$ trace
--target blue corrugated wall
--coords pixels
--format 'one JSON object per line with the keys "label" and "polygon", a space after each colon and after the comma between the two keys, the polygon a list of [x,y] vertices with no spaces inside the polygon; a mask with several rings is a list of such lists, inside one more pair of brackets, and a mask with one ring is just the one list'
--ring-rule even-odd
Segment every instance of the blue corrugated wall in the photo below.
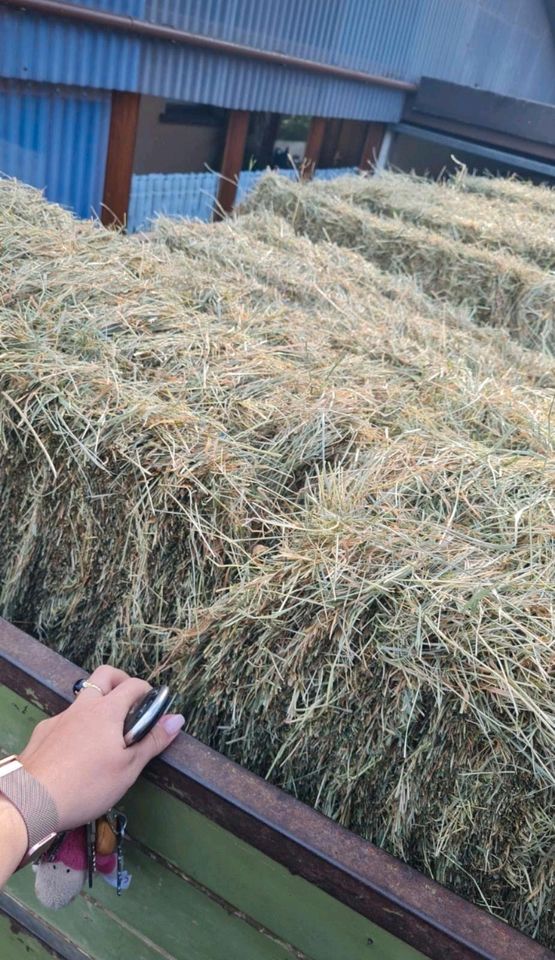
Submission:
{"label": "blue corrugated wall", "polygon": [[45,87],[0,80],[0,174],[15,177],[40,188],[45,188],[47,197],[71,208],[83,218],[100,211],[110,112],[110,94],[100,91],[86,91]]}

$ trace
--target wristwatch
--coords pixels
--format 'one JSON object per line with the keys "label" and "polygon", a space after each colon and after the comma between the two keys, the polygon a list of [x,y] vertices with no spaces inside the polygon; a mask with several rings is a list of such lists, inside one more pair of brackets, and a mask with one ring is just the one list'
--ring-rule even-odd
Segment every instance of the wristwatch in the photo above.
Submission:
{"label": "wristwatch", "polygon": [[28,840],[27,851],[17,869],[19,869],[46,852],[55,839],[59,831],[58,812],[54,801],[44,786],[26,770],[16,756],[12,755],[0,760],[0,795],[4,795],[16,808],[22,816],[27,830]]}

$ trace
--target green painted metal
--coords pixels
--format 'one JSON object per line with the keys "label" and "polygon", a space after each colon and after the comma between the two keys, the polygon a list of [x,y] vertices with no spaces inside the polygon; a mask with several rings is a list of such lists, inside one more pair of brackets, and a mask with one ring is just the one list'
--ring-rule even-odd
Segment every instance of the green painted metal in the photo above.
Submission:
{"label": "green painted metal", "polygon": [[[126,864],[134,876],[131,888],[120,898],[99,878],[90,896],[87,890],[74,904],[56,914],[41,909],[34,896],[30,868],[13,877],[8,887],[10,893],[64,933],[74,943],[96,960],[228,960],[283,960],[294,956],[303,960],[420,960],[421,954],[253,848],[143,778],[124,799],[123,806],[128,815],[131,840],[127,845]],[[34,726],[44,716],[39,709],[0,685],[0,725],[3,750],[16,753],[27,740]],[[0,935],[0,956],[4,957],[4,939]]]}

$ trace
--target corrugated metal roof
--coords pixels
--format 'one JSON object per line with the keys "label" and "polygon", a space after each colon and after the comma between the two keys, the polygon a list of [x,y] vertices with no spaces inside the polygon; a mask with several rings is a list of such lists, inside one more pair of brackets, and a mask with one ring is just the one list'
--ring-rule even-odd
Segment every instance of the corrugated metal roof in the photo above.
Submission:
{"label": "corrugated metal roof", "polygon": [[85,217],[100,211],[110,114],[110,95],[102,92],[49,88],[38,88],[34,85],[0,80],[0,174],[14,176],[46,191],[47,197],[71,208],[80,216]]}

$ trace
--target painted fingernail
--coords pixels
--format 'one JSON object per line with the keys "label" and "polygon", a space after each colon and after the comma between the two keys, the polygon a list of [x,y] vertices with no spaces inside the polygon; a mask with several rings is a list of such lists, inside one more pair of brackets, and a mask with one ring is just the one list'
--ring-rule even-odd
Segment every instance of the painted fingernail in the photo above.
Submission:
{"label": "painted fingernail", "polygon": [[171,714],[162,718],[161,722],[167,734],[171,736],[175,735],[183,726],[185,722],[185,718],[179,714]]}

